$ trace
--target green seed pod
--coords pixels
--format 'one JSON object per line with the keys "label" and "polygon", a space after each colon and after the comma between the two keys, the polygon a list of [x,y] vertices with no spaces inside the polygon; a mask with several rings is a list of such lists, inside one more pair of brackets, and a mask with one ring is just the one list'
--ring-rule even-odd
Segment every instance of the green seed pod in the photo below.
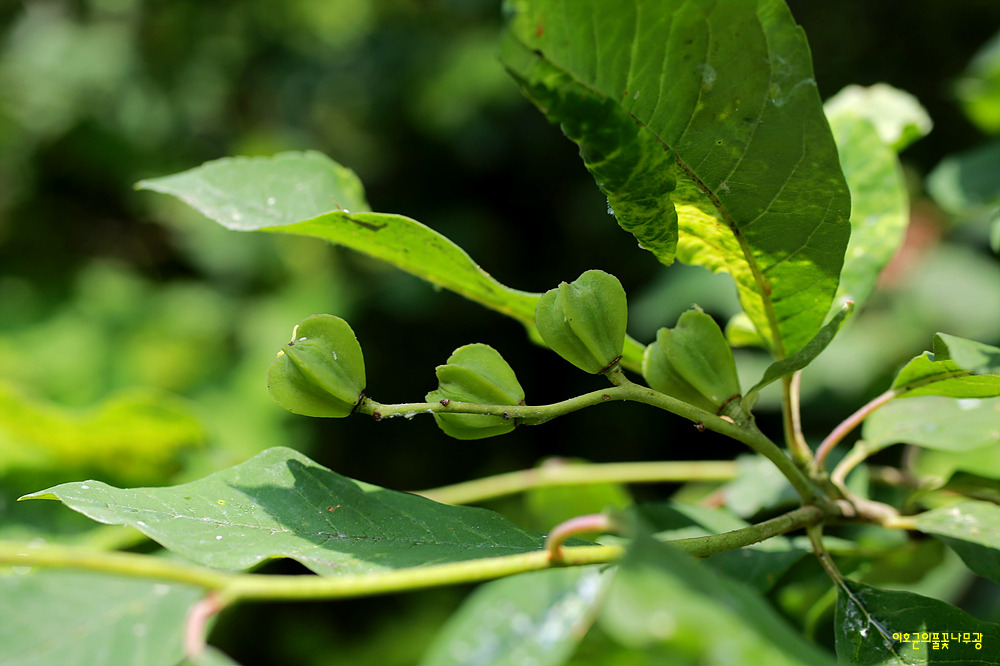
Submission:
{"label": "green seed pod", "polygon": [[320,314],[306,317],[293,330],[292,339],[278,355],[268,371],[268,387],[272,398],[282,407],[294,413],[309,416],[338,418],[348,416],[358,403],[366,385],[364,361],[360,345],[348,323],[334,315]]}
{"label": "green seed pod", "polygon": [[701,409],[713,413],[719,408],[706,398],[679,374],[657,340],[646,347],[643,360],[642,373],[648,385],[655,390],[690,404]]}
{"label": "green seed pod", "polygon": [[658,332],[656,342],[647,348],[643,366],[644,376],[652,388],[714,413],[740,395],[740,387],[732,351],[717,323],[708,315],[697,309],[683,313],[673,329],[662,328]]}
{"label": "green seed pod", "polygon": [[589,373],[598,374],[608,371],[621,356],[626,333],[627,313],[626,295],[620,281],[610,274],[597,270],[588,270],[572,283],[563,283],[542,295],[536,307],[535,318],[538,331],[546,345],[572,364]]}
{"label": "green seed pod", "polygon": [[[449,358],[446,365],[437,366],[436,373],[439,384],[437,389],[428,393],[425,399],[429,402],[447,402],[454,401],[493,405],[518,405],[524,403],[524,392],[510,366],[495,349],[487,345],[478,343],[460,347]],[[464,440],[479,439],[507,433],[515,429],[516,421],[502,416],[434,413],[434,417],[439,427],[449,436]]]}

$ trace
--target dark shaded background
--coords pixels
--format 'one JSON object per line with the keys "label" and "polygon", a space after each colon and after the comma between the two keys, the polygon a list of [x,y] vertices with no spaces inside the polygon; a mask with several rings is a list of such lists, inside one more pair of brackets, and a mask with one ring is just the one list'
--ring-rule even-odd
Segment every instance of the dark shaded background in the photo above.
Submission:
{"label": "dark shaded background", "polygon": [[[663,269],[616,226],[571,144],[522,99],[493,58],[500,21],[498,2],[480,0],[265,0],[202,2],[191,0],[57,0],[0,3],[0,378],[56,406],[84,409],[129,386],[155,387],[189,399],[206,426],[205,448],[156,481],[173,483],[239,461],[270,445],[293,445],[340,473],[394,489],[418,489],[533,465],[546,455],[577,456],[596,461],[729,458],[739,451],[711,434],[697,434],[687,423],[631,405],[608,405],[498,439],[467,443],[445,439],[429,418],[373,423],[361,418],[324,422],[289,416],[268,401],[262,376],[295,322],[312,312],[332,312],[349,319],[365,350],[371,396],[386,403],[418,400],[435,385],[433,369],[461,344],[483,341],[499,349],[514,367],[532,402],[550,402],[602,385],[527,342],[519,325],[362,257],[312,241],[227,233],[163,197],[132,191],[132,183],[228,155],[315,149],[358,171],[374,209],[413,216],[455,240],[499,280],[513,287],[540,292],[593,267],[617,274],[631,297],[631,334],[645,341],[695,301],[723,320],[735,312],[732,288],[698,270]],[[819,89],[825,99],[847,84],[886,82],[915,94],[934,119],[934,131],[903,154],[922,235],[913,238],[917,262],[901,269],[871,304],[883,327],[874,339],[889,345],[879,361],[845,368],[845,377],[814,377],[804,404],[809,434],[818,437],[882,388],[897,366],[929,346],[935,329],[998,343],[1000,323],[990,313],[995,264],[981,226],[961,225],[941,213],[923,193],[923,177],[946,155],[984,142],[954,96],[954,83],[973,55],[1000,27],[1000,4],[991,0],[794,2],[788,3],[810,39]],[[454,603],[460,590],[318,607],[250,609],[224,619],[217,638],[242,664],[411,663],[415,649]],[[941,298],[910,279],[922,272],[922,258],[942,248],[974,275],[968,280],[986,290]],[[18,523],[9,498],[93,471],[84,467],[1,479],[0,515]],[[362,647],[382,635],[378,656]],[[766,412],[759,419],[776,434],[778,426]],[[637,490],[642,496],[662,496],[662,488]],[[748,355],[746,368],[760,367],[761,359]]]}

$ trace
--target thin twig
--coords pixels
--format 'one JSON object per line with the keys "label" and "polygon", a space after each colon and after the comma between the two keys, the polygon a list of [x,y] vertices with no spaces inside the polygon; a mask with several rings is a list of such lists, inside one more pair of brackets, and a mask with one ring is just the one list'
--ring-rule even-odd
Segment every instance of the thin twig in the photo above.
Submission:
{"label": "thin twig", "polygon": [[821,443],[817,449],[813,463],[813,467],[817,470],[822,469],[828,455],[839,442],[873,412],[899,395],[895,390],[890,389],[877,397],[862,407],[838,425]]}

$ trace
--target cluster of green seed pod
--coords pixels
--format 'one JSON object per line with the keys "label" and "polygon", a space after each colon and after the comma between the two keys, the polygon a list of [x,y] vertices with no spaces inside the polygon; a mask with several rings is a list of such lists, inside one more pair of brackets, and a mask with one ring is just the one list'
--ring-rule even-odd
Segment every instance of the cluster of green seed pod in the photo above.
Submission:
{"label": "cluster of green seed pod", "polygon": [[[519,405],[524,403],[525,394],[511,367],[496,350],[485,344],[477,343],[460,347],[450,356],[445,364],[435,368],[439,388],[426,394],[426,401],[448,405],[451,401],[488,405]],[[463,440],[474,440],[508,433],[516,427],[516,420],[507,416],[435,413],[434,417],[441,430],[452,437]]]}
{"label": "cluster of green seed pod", "polygon": [[692,309],[682,314],[674,328],[660,328],[654,342],[647,347],[643,362],[643,375],[651,388],[715,414],[724,414],[728,410],[737,409],[741,390],[732,351],[721,329],[712,317],[697,309]]}
{"label": "cluster of green seed pod", "polygon": [[346,321],[333,315],[320,314],[307,317],[294,327],[291,340],[278,354],[268,371],[268,386],[271,397],[282,407],[294,413],[308,416],[341,418],[348,416],[360,401],[366,385],[365,366],[360,344]]}
{"label": "cluster of green seed pod", "polygon": [[572,283],[564,283],[542,295],[536,307],[535,318],[537,329],[544,343],[563,358],[584,371],[594,374],[606,373],[614,367],[621,358],[626,333],[627,315],[627,303],[625,291],[617,278],[600,270],[588,270]]}

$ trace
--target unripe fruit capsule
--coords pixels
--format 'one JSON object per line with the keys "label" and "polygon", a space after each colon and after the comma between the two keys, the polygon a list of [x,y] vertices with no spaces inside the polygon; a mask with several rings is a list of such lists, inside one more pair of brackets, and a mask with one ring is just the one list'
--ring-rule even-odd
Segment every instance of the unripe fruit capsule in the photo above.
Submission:
{"label": "unripe fruit capsule", "polygon": [[658,331],[656,341],[648,347],[644,357],[643,374],[650,387],[715,414],[741,392],[732,351],[717,323],[701,310],[694,309],[683,313],[673,329],[663,328]]}
{"label": "unripe fruit capsule", "polygon": [[[425,400],[447,406],[453,401],[489,405],[518,405],[524,403],[524,392],[510,366],[494,348],[484,344],[477,343],[460,347],[449,358],[446,365],[437,366],[436,373],[439,384],[437,389],[428,393]],[[434,418],[443,432],[455,438],[465,440],[479,439],[507,433],[515,429],[516,423],[513,419],[490,415],[434,413]]]}
{"label": "unripe fruit capsule", "polygon": [[545,344],[569,362],[587,372],[594,374],[608,372],[620,358],[625,342],[627,318],[627,303],[625,291],[617,278],[600,270],[588,270],[572,283],[563,283],[542,295],[536,307],[535,318],[537,329]]}
{"label": "unripe fruit capsule", "polygon": [[310,416],[338,418],[348,416],[358,403],[366,385],[364,361],[360,345],[347,322],[333,315],[321,314],[304,318],[293,330],[292,340],[282,350],[268,371],[268,388],[273,399],[284,408],[294,413]]}

